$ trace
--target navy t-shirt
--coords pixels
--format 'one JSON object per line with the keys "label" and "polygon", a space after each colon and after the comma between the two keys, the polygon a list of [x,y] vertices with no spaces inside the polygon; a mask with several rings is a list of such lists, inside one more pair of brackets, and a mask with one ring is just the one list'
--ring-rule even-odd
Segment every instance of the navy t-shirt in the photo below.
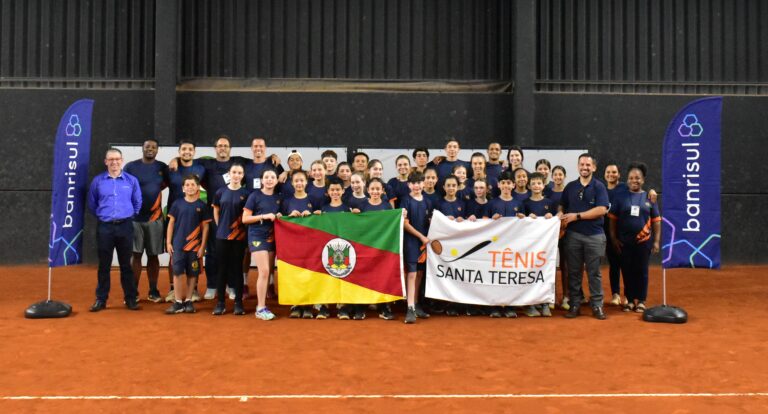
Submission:
{"label": "navy t-shirt", "polygon": [[400,206],[400,200],[406,196],[410,193],[410,189],[407,181],[400,181],[397,177],[393,177],[387,182],[387,186],[389,191],[388,198],[390,200],[395,200],[395,206],[398,207]]}
{"label": "navy t-shirt", "polygon": [[381,204],[375,205],[371,204],[367,199],[366,202],[362,205],[361,212],[374,211],[380,211],[392,209],[391,205],[387,202],[382,200]]}
{"label": "navy t-shirt", "polygon": [[[219,161],[214,158],[199,158],[194,162],[203,166],[205,170],[205,178],[203,185],[208,193],[212,195],[207,202],[212,203],[213,196],[218,192],[220,188],[226,187],[230,183],[229,174],[232,163],[237,162],[244,166],[251,161],[240,156],[235,156],[226,161]],[[246,185],[244,180],[242,186]]]}
{"label": "navy t-shirt", "polygon": [[330,203],[326,204],[322,206],[321,210],[323,213],[344,212],[348,212],[351,210],[350,209],[346,204],[342,202],[342,204],[338,206],[331,206]]}
{"label": "navy t-shirt", "polygon": [[202,234],[203,226],[208,224],[211,220],[211,214],[209,208],[202,200],[198,199],[193,202],[189,202],[184,199],[180,199],[172,205],[168,215],[174,218],[174,228],[172,244],[174,251],[195,251],[200,248],[202,240]]}
{"label": "navy t-shirt", "polygon": [[443,198],[439,200],[438,204],[435,208],[446,216],[451,216],[455,218],[466,218],[466,208],[464,200],[460,199],[457,196],[457,199],[453,201],[448,201]]}
{"label": "navy t-shirt", "polygon": [[[406,218],[411,225],[423,235],[427,236],[429,228],[429,216],[432,209],[431,203],[428,198],[422,196],[422,200],[416,200],[407,194],[402,200],[400,206],[407,211]],[[422,243],[418,238],[411,234],[404,231],[404,258],[406,263],[417,263],[421,254]]]}
{"label": "navy t-shirt", "polygon": [[344,203],[348,205],[350,209],[357,209],[361,211],[362,211],[363,206],[367,201],[367,197],[363,196],[365,197],[358,198],[352,194],[351,194]]}
{"label": "navy t-shirt", "polygon": [[[564,213],[579,213],[584,212],[596,207],[602,206],[608,208],[609,204],[608,192],[604,184],[593,177],[586,186],[582,186],[581,181],[577,179],[567,184],[563,192],[560,202]],[[603,232],[603,226],[604,218],[602,216],[591,220],[579,220],[569,223],[566,231],[573,231],[588,236],[596,235]]]}
{"label": "navy t-shirt", "polygon": [[553,215],[553,216],[557,214],[558,209],[557,204],[552,200],[548,198],[544,197],[543,199],[536,201],[529,198],[523,201],[524,211],[523,209],[523,214],[527,216],[533,214],[539,217],[544,217],[548,213]]}
{"label": "navy t-shirt", "polygon": [[490,209],[491,203],[487,200],[485,204],[481,204],[477,202],[477,199],[473,198],[466,202],[466,217],[474,216],[479,219],[485,217],[491,218]]}
{"label": "navy t-shirt", "polygon": [[487,178],[493,179],[497,181],[502,171],[502,165],[500,164],[486,164],[486,172]]}
{"label": "navy t-shirt", "polygon": [[242,213],[248,197],[248,190],[242,186],[237,190],[232,190],[226,186],[219,189],[214,196],[211,204],[219,209],[219,220],[215,236],[217,239],[230,240],[237,240],[241,241],[245,240],[245,227],[242,221]]}
{"label": "navy t-shirt", "polygon": [[645,242],[650,239],[652,232],[652,223],[660,220],[660,216],[658,208],[656,204],[649,201],[647,192],[643,191],[637,193],[626,191],[617,193],[612,203],[609,215],[612,219],[617,219],[617,236],[622,243],[627,244],[637,244]]}
{"label": "navy t-shirt", "polygon": [[[422,196],[430,200],[431,205],[431,209],[432,209],[436,208],[439,202],[442,198],[442,197],[438,191],[436,191],[432,193],[428,193],[424,191],[422,191]],[[431,215],[431,210],[430,213]]]}
{"label": "navy t-shirt", "polygon": [[325,186],[321,187],[317,187],[312,181],[307,184],[306,191],[314,210],[321,210],[322,206],[329,202],[329,199],[326,194],[326,190]]}
{"label": "navy t-shirt", "polygon": [[512,192],[512,197],[516,200],[523,201],[529,198],[531,194],[530,190],[529,190],[524,193],[518,193],[514,188]]}
{"label": "navy t-shirt", "polygon": [[262,175],[265,170],[273,170],[278,177],[283,171],[282,166],[273,166],[275,165],[268,159],[261,163],[256,163],[251,160],[245,164],[245,179],[244,184],[248,190],[252,191],[256,189],[261,189],[261,179]]}
{"label": "navy t-shirt", "polygon": [[184,198],[183,185],[184,178],[191,174],[195,175],[199,178],[201,183],[205,181],[206,173],[205,169],[200,163],[194,163],[190,166],[185,166],[179,165],[176,171],[169,171],[169,190],[168,205],[169,209],[176,200]]}
{"label": "navy t-shirt", "polygon": [[[267,195],[258,190],[254,190],[248,197],[243,208],[251,211],[252,215],[275,214],[280,212],[282,202],[280,198],[277,194]],[[266,240],[268,236],[273,230],[274,222],[269,220],[262,220],[262,222],[252,223],[248,225],[248,232],[250,236],[260,237]]]}
{"label": "navy t-shirt", "polygon": [[313,206],[308,195],[303,198],[296,198],[295,195],[283,200],[281,206],[281,212],[285,215],[289,215],[293,211],[297,211],[302,214],[304,211],[315,212],[313,211],[318,210],[323,206]]}
{"label": "navy t-shirt", "polygon": [[151,163],[144,163],[141,158],[130,162],[124,167],[124,171],[137,178],[141,189],[142,205],[138,215],[134,219],[139,222],[145,222],[154,221],[162,219],[162,190],[168,186],[169,182],[169,172],[168,167],[165,163],[155,160]]}
{"label": "navy t-shirt", "polygon": [[490,215],[491,217],[498,213],[502,217],[515,217],[518,213],[522,213],[524,209],[522,201],[513,198],[512,200],[507,201],[500,198],[496,198],[489,202],[490,206]]}
{"label": "navy t-shirt", "polygon": [[445,160],[437,165],[429,165],[435,168],[438,176],[438,184],[441,188],[443,182],[445,178],[451,175],[453,170],[454,166],[459,165],[463,165],[468,172],[472,171],[471,166],[469,162],[457,159],[456,161],[449,161]]}

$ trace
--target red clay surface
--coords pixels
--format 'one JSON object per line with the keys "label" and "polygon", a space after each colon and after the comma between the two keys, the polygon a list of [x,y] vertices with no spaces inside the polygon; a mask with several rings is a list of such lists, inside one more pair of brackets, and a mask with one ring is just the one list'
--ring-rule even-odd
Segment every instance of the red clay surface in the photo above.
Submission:
{"label": "red clay surface", "polygon": [[[289,320],[286,307],[274,307],[280,318],[267,323],[253,318],[254,300],[245,301],[249,315],[212,317],[212,302],[200,303],[197,314],[163,315],[166,305],[141,301],[142,310],[136,313],[123,308],[117,270],[113,270],[112,294],[106,311],[89,313],[96,281],[95,267],[81,266],[54,269],[54,298],[73,304],[74,315],[61,320],[28,320],[23,317],[24,308],[46,296],[47,271],[44,266],[0,267],[0,285],[5,287],[0,304],[0,356],[0,412],[185,412],[389,412],[419,412],[656,413],[768,413],[768,396],[654,397],[471,398],[276,399],[224,400],[7,400],[12,396],[327,395],[474,394],[768,393],[767,327],[765,306],[768,290],[766,267],[730,266],[721,271],[673,270],[668,272],[669,303],[686,308],[691,319],[684,325],[642,323],[639,314],[622,312],[608,305],[608,321],[598,321],[589,316],[567,321],[559,309],[553,318],[492,319],[485,317],[434,317],[411,326],[403,325],[401,312],[397,321],[380,321],[371,311],[365,321],[315,320]],[[650,305],[660,303],[660,268],[651,268]],[[142,277],[141,294],[146,297],[146,279]],[[161,291],[166,292],[167,281],[161,281]]]}

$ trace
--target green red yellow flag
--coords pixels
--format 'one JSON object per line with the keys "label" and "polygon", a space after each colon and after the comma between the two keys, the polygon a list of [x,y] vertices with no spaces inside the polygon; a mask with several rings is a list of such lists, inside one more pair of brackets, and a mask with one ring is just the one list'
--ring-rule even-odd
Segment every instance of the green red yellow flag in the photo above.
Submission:
{"label": "green red yellow flag", "polygon": [[402,299],[405,294],[403,273],[402,248],[403,226],[402,209],[355,214],[351,213],[330,213],[298,218],[281,217],[275,224],[279,304],[300,305],[340,303],[355,304],[369,304],[389,302]]}

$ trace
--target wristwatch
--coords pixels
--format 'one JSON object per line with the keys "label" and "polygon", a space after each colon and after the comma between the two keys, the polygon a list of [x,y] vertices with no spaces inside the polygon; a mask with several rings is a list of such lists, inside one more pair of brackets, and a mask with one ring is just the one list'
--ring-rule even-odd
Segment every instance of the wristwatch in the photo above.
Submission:
{"label": "wristwatch", "polygon": [[577,213],[576,218],[577,220],[581,220],[581,218],[580,213]]}

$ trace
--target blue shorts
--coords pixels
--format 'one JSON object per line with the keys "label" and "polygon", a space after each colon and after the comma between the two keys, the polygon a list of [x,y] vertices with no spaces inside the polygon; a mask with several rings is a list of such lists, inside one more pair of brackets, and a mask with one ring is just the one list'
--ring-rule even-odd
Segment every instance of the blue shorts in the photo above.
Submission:
{"label": "blue shorts", "polygon": [[275,251],[274,234],[273,232],[267,233],[263,232],[259,232],[254,234],[254,232],[248,232],[248,247],[250,252],[263,251]]}
{"label": "blue shorts", "polygon": [[180,276],[185,274],[189,277],[195,277],[199,276],[200,270],[200,260],[197,256],[197,251],[182,251],[173,253],[172,258],[173,262],[172,266],[173,276]]}

